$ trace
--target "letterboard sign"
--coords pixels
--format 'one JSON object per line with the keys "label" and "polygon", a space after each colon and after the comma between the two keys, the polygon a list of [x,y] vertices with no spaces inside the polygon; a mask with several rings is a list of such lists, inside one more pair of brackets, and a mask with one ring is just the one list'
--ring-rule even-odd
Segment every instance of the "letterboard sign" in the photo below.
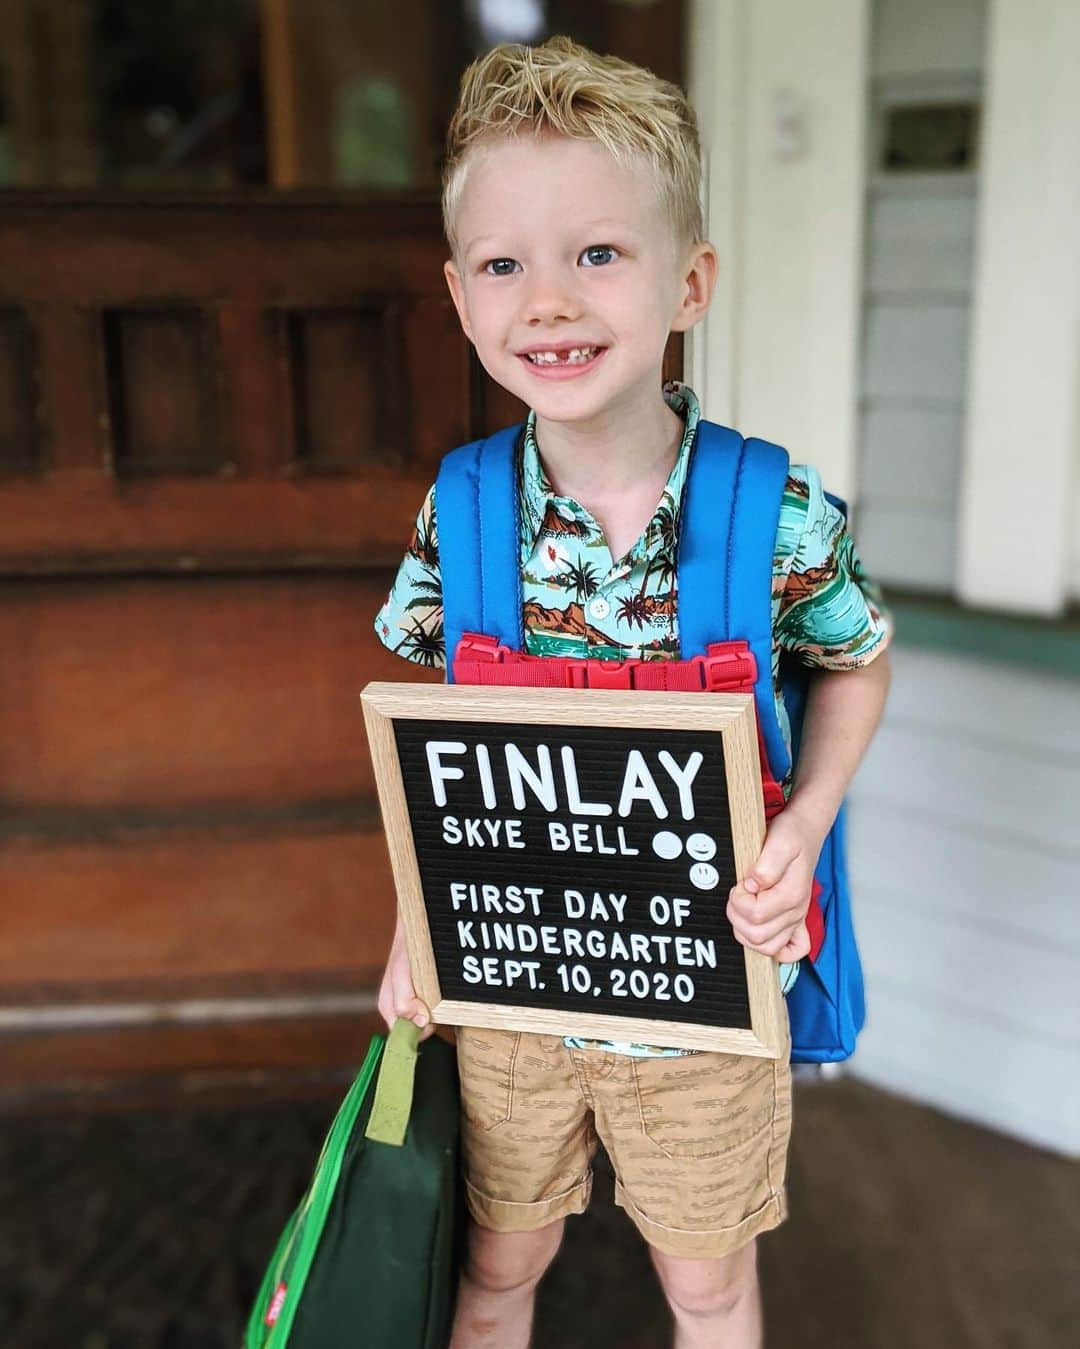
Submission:
{"label": "letterboard sign", "polygon": [[776,1057],[782,1050],[784,1014],[773,963],[736,942],[725,912],[729,889],[754,862],[765,834],[755,724],[750,695],[551,690],[375,683],[363,691],[365,717],[416,989],[436,1021]]}

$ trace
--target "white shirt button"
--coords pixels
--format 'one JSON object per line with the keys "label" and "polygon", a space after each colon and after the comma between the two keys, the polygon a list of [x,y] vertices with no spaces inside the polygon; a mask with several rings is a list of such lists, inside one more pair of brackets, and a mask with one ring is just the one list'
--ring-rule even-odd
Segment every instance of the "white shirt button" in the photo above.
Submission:
{"label": "white shirt button", "polygon": [[608,601],[601,596],[596,596],[589,602],[588,609],[590,615],[597,620],[603,620],[607,618],[610,612],[610,605]]}

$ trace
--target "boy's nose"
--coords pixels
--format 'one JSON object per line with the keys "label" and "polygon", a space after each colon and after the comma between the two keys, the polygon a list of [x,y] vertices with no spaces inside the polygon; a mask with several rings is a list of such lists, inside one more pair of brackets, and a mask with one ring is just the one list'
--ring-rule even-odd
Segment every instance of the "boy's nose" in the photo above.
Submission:
{"label": "boy's nose", "polygon": [[553,278],[537,278],[527,294],[525,302],[525,317],[529,323],[534,325],[544,322],[553,322],[563,319],[573,321],[581,315],[580,301],[573,288]]}

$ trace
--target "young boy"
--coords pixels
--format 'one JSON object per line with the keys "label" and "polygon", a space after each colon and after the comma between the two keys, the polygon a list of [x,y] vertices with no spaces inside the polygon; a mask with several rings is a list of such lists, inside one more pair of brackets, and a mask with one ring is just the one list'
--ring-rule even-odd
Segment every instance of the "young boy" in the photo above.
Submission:
{"label": "young boy", "polygon": [[[526,649],[532,654],[614,658],[679,656],[676,565],[682,492],[699,413],[696,397],[685,385],[661,386],[661,358],[670,332],[689,330],[707,311],[717,272],[717,253],[702,237],[697,126],[682,92],[641,69],[556,39],[538,48],[499,46],[468,69],[449,136],[443,215],[452,254],[444,273],[463,328],[489,375],[532,408],[520,446],[521,564]],[[452,1349],[521,1349],[528,1345],[535,1288],[559,1246],[565,1217],[587,1206],[597,1136],[603,1140],[617,1173],[617,1199],[644,1236],[675,1319],[677,1349],[754,1349],[762,1337],[754,1238],[785,1218],[783,1180],[790,1123],[790,1072],[786,1061],[464,1028],[458,1031],[467,1193],[473,1220]],[[841,515],[827,502],[814,469],[791,466],[781,511],[773,567],[774,662],[783,647],[816,667],[797,772],[752,873],[731,891],[727,911],[738,941],[779,961],[787,984],[810,947],[805,919],[817,855],[885,703],[889,628],[864,581]],[[410,549],[375,627],[383,643],[411,659],[444,664],[435,502],[429,493]],[[380,993],[379,1012],[428,1024],[427,1010],[415,995],[399,923]]]}

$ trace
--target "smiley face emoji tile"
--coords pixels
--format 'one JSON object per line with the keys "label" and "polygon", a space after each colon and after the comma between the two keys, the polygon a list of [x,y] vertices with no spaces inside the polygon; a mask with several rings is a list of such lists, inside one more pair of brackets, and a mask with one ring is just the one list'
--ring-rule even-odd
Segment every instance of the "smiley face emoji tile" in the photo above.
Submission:
{"label": "smiley face emoji tile", "polygon": [[701,832],[695,832],[689,836],[686,842],[686,852],[694,861],[709,862],[714,858],[717,852],[717,842],[711,835]]}
{"label": "smiley face emoji tile", "polygon": [[697,862],[690,868],[689,877],[691,882],[698,890],[709,891],[715,889],[719,882],[720,877],[718,869],[709,862]]}

